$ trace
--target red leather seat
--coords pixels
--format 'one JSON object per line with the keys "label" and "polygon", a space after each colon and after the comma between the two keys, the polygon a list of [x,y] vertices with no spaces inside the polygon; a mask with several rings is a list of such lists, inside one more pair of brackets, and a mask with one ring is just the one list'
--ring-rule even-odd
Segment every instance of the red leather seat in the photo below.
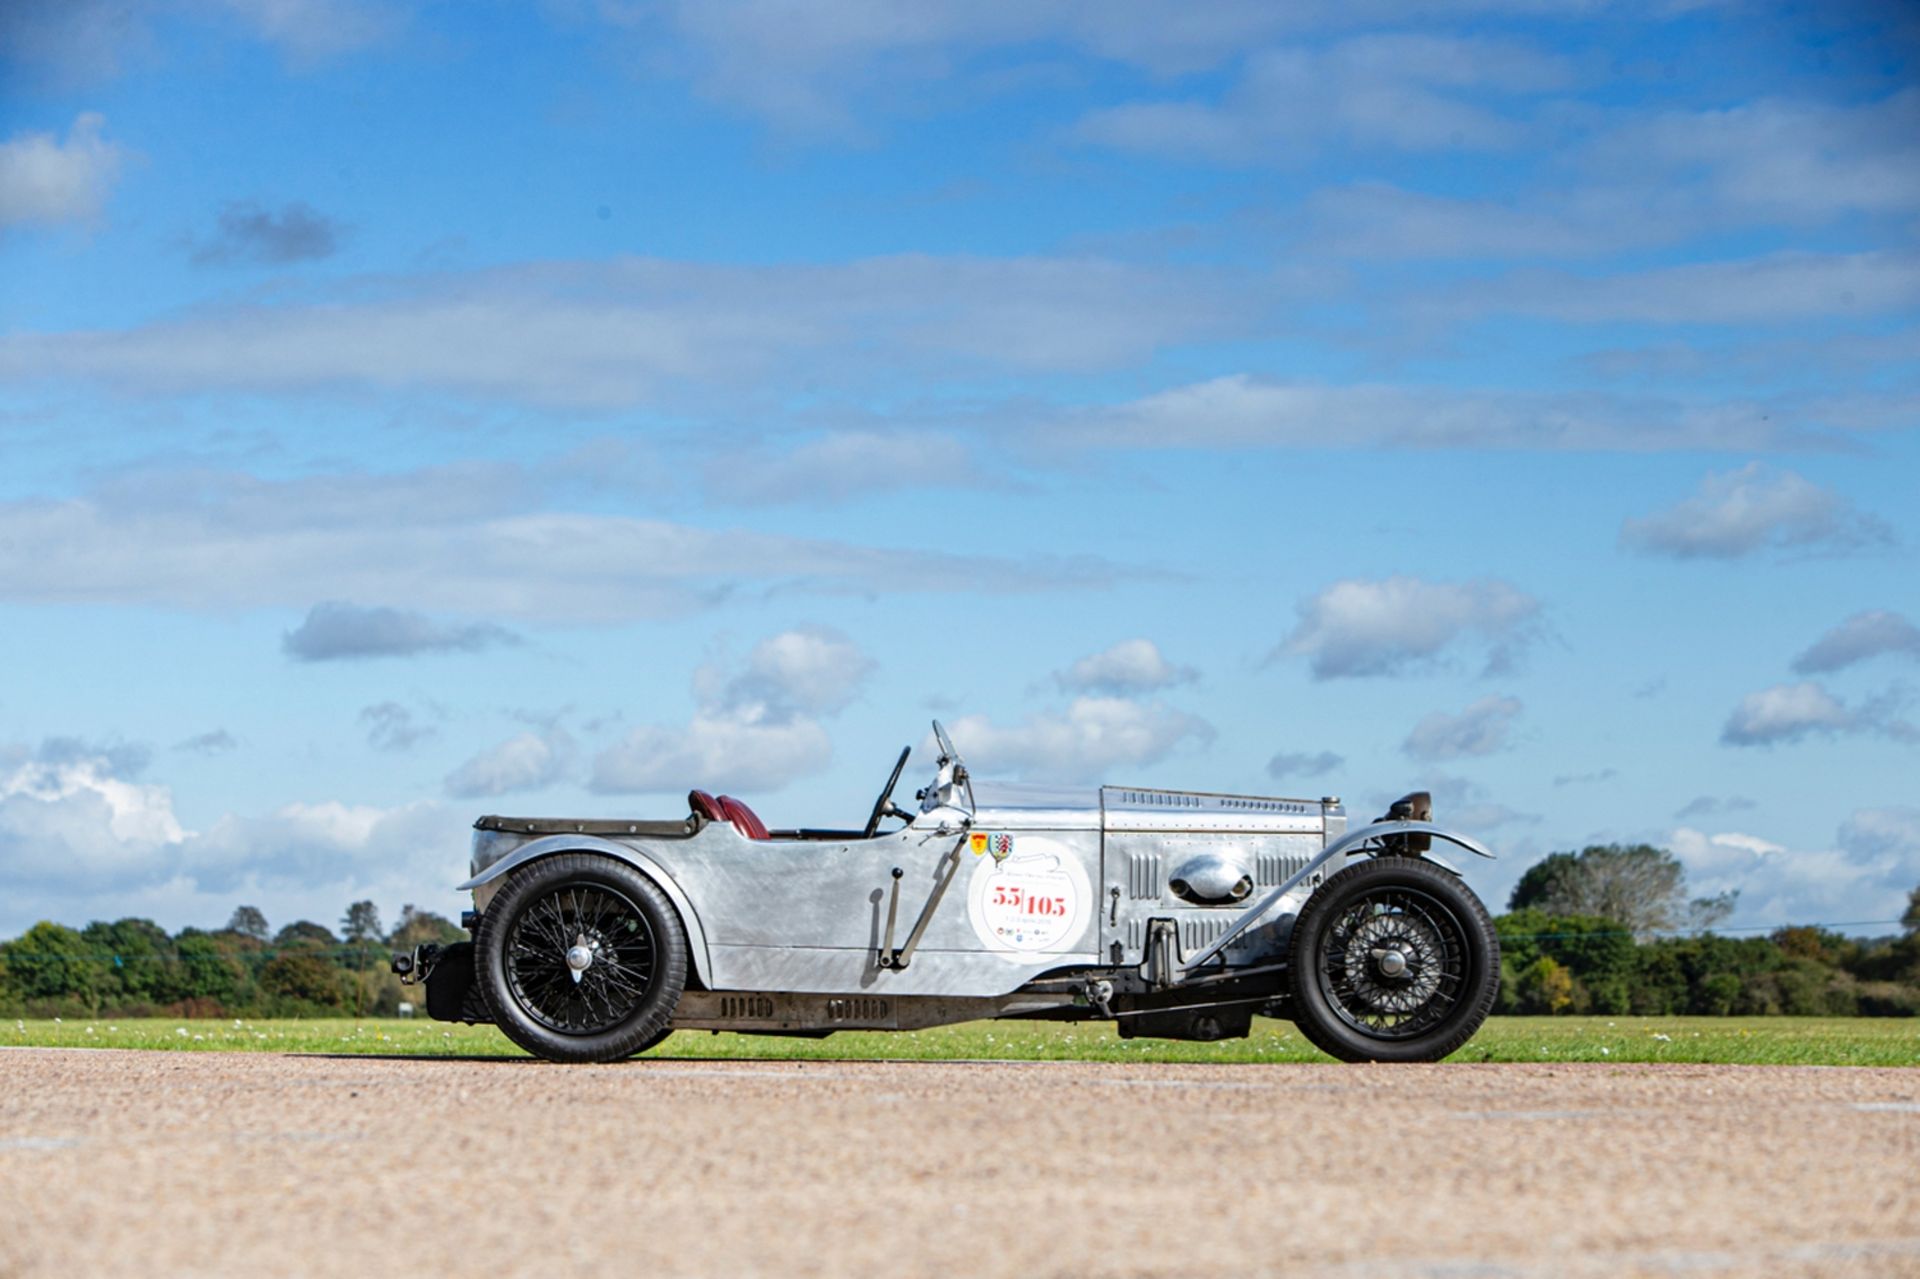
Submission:
{"label": "red leather seat", "polygon": [[717,800],[719,807],[740,833],[750,840],[766,840],[770,838],[769,830],[760,819],[745,803],[730,796],[720,795]]}
{"label": "red leather seat", "polygon": [[688,801],[691,811],[709,821],[718,822],[730,820],[718,802],[711,794],[695,788],[689,792]]}

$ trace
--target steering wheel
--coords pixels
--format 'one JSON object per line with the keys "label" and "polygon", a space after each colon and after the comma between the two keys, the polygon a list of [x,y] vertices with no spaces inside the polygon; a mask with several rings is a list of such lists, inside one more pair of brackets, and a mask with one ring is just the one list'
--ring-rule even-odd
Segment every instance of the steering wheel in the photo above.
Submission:
{"label": "steering wheel", "polygon": [[913,815],[892,803],[892,796],[911,753],[911,745],[902,749],[886,785],[880,794],[862,834],[863,839],[875,837],[882,820],[888,816],[898,816],[908,821],[912,820]]}

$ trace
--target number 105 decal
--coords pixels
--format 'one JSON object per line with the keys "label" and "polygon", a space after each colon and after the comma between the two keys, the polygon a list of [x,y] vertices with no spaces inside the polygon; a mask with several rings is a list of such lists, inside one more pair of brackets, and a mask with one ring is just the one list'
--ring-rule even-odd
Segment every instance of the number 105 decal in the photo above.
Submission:
{"label": "number 105 decal", "polygon": [[1094,947],[1086,934],[1090,924],[1090,891],[1085,872],[1070,850],[1047,838],[1023,835],[1005,861],[982,859],[975,864],[968,891],[970,922],[983,945],[1014,960],[1037,953],[1067,952]]}

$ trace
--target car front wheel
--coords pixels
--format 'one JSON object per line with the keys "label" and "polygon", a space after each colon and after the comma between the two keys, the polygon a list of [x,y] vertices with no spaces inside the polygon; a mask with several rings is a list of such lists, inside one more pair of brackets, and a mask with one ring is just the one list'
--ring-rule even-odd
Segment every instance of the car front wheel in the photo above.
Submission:
{"label": "car front wheel", "polygon": [[674,907],[657,886],[623,861],[592,854],[566,854],[538,860],[514,872],[484,911],[475,943],[478,981],[497,1026],[517,1044],[540,1057],[564,1062],[608,1062],[627,1058],[664,1038],[686,980],[687,939]]}
{"label": "car front wheel", "polygon": [[1499,944],[1484,906],[1455,874],[1418,858],[1394,856],[1376,858],[1341,871],[1309,898],[1295,922],[1289,967],[1293,1015],[1303,1034],[1319,1048],[1344,1061],[1427,1062],[1440,1060],[1458,1049],[1478,1030],[1493,1006],[1499,977]]}

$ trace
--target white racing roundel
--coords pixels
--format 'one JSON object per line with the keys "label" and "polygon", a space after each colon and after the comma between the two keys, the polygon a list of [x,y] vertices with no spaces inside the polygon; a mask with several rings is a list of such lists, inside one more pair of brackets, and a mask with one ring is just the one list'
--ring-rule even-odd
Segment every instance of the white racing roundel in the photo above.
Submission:
{"label": "white racing roundel", "polygon": [[996,855],[977,855],[969,887],[968,911],[972,926],[986,948],[1016,962],[1040,954],[1074,950],[1088,928],[1091,892],[1084,868],[1065,845],[1041,835],[989,835],[987,849]]}

